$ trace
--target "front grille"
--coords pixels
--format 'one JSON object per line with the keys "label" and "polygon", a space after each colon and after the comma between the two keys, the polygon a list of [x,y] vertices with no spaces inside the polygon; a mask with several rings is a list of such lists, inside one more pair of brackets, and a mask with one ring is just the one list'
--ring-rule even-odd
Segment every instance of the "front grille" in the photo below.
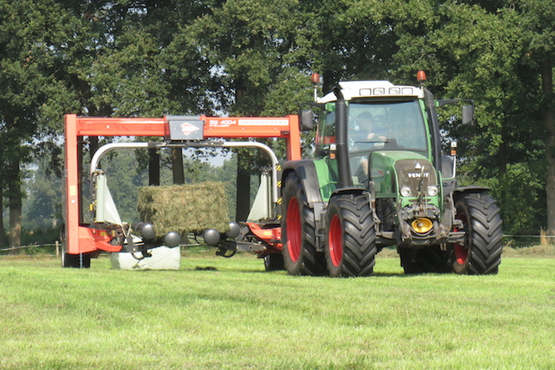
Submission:
{"label": "front grille", "polygon": [[399,188],[406,186],[410,187],[412,191],[412,195],[416,197],[420,191],[426,192],[428,185],[437,185],[437,180],[435,171],[432,165],[428,160],[422,159],[406,159],[402,160],[395,161],[395,168],[399,184]]}

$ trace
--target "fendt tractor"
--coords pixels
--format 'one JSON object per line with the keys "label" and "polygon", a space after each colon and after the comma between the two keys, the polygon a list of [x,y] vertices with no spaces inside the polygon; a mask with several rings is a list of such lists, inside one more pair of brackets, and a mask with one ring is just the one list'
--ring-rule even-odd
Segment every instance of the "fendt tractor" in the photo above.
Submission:
{"label": "fendt tractor", "polygon": [[[373,273],[376,254],[385,247],[396,246],[405,273],[430,272],[468,274],[496,274],[501,260],[502,244],[502,223],[498,206],[485,187],[474,186],[458,187],[456,179],[456,152],[442,156],[440,129],[436,108],[459,100],[436,100],[423,85],[426,78],[421,70],[418,74],[421,87],[397,86],[385,81],[364,81],[342,82],[332,92],[317,100],[315,105],[320,109],[316,139],[316,158],[285,162],[282,166],[282,237],[285,268],[292,275],[368,276]],[[302,129],[312,129],[313,111],[302,111],[300,119]],[[463,124],[473,122],[474,108],[470,105],[462,108]]]}
{"label": "fendt tractor", "polygon": [[[497,274],[502,252],[502,224],[497,204],[484,187],[472,186],[458,187],[456,179],[456,151],[442,155],[440,128],[436,108],[461,100],[436,100],[424,86],[425,76],[422,70],[419,74],[420,87],[398,86],[386,81],[364,81],[342,82],[331,92],[311,103],[318,111],[302,110],[299,116],[275,117],[233,117],[169,116],[162,118],[105,118],[65,116],[65,228],[63,267],[90,267],[90,260],[103,252],[132,254],[136,260],[148,260],[152,255],[151,251],[160,246],[179,247],[184,237],[172,231],[158,238],[152,224],[144,223],[136,230],[121,220],[107,186],[106,175],[99,166],[103,154],[119,148],[140,148],[257,147],[271,158],[271,169],[261,179],[260,188],[247,222],[231,222],[226,232],[209,229],[198,231],[194,236],[203,236],[206,243],[217,248],[216,254],[229,258],[239,251],[252,252],[264,259],[266,270],[286,269],[289,274],[342,277],[367,276],[373,274],[376,253],[387,247],[396,248],[405,273],[430,272],[468,274]],[[83,176],[83,136],[120,136],[163,137],[162,141],[113,143],[103,146],[94,154],[87,174]],[[313,130],[317,124],[314,157],[301,160],[300,130]],[[256,138],[280,138],[286,141],[286,161],[281,164],[272,149],[251,139]],[[84,208],[83,185],[88,175],[92,189],[92,202]],[[468,125],[473,121],[473,105],[462,106],[462,122]],[[226,141],[221,139],[243,137],[249,141]],[[85,210],[91,215],[86,222]]]}

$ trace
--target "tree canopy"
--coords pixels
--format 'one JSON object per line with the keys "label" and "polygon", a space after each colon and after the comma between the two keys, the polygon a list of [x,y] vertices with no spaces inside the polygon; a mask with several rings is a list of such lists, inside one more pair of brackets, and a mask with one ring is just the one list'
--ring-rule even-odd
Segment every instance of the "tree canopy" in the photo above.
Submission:
{"label": "tree canopy", "polygon": [[[468,128],[446,118],[443,128],[446,136],[459,142],[461,180],[490,186],[501,207],[507,233],[537,233],[540,227],[555,235],[555,119],[553,85],[553,54],[555,35],[555,0],[442,1],[438,0],[286,0],[282,1],[226,0],[129,0],[121,1],[93,0],[82,2],[63,0],[0,0],[0,198],[10,210],[9,232],[11,245],[17,244],[22,220],[29,216],[21,213],[26,165],[35,161],[61,177],[60,138],[64,113],[95,116],[160,116],[167,114],[270,115],[294,114],[311,96],[310,73],[320,72],[325,93],[341,80],[359,79],[386,79],[395,83],[414,84],[416,71],[423,68],[429,76],[428,87],[438,98],[474,99],[478,125]],[[239,161],[247,173],[255,160],[243,153]],[[93,151],[99,142],[90,138],[87,146]],[[0,244],[5,243],[4,229],[0,227]]]}

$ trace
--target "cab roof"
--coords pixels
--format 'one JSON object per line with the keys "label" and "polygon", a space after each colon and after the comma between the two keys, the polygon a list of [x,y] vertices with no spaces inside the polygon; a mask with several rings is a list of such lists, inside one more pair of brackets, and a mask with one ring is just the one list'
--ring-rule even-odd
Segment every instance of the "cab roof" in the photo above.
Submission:
{"label": "cab roof", "polygon": [[[352,81],[340,82],[339,85],[346,101],[356,98],[369,97],[375,98],[382,97],[402,97],[423,98],[424,94],[420,88],[402,85],[394,85],[388,81],[376,80],[378,81]],[[332,91],[323,97],[318,99],[318,103],[326,103],[334,101],[338,99]]]}

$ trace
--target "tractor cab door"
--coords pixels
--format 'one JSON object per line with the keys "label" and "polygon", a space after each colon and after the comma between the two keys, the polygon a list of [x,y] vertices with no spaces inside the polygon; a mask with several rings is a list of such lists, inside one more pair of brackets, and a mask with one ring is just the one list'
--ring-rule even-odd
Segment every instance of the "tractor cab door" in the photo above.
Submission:
{"label": "tractor cab door", "polygon": [[336,137],[335,122],[335,104],[326,104],[326,109],[322,113],[318,115],[318,125],[315,140],[315,145],[316,149],[315,153],[317,158],[329,157],[331,153],[333,158],[333,153],[335,150]]}

